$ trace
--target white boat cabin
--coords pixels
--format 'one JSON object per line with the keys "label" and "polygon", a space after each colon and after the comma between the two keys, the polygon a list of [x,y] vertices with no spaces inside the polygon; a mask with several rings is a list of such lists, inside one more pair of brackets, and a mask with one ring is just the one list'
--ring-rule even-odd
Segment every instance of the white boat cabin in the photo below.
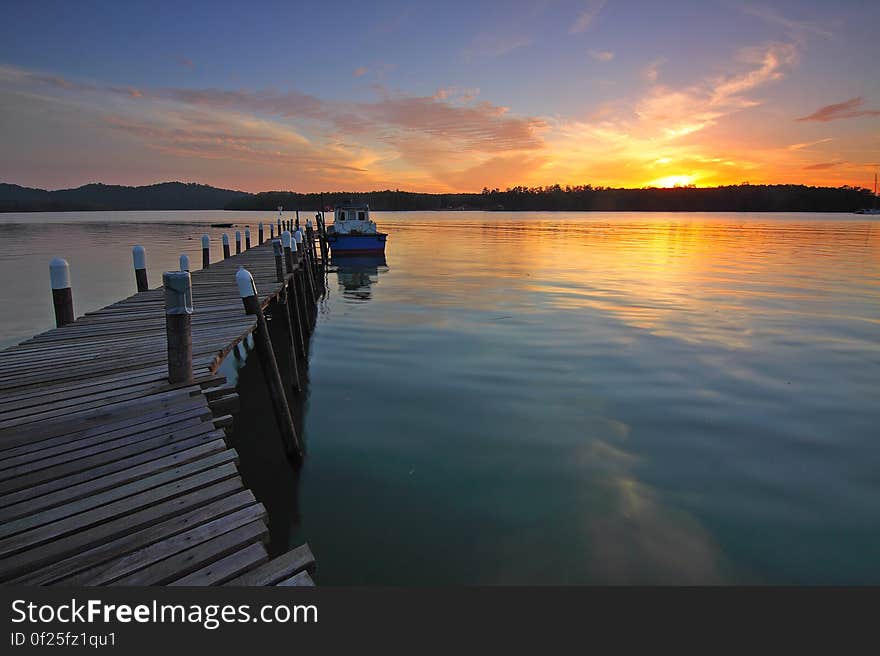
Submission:
{"label": "white boat cabin", "polygon": [[367,204],[348,204],[335,207],[334,216],[333,232],[337,234],[375,234],[377,230],[376,224],[370,219],[369,208]]}

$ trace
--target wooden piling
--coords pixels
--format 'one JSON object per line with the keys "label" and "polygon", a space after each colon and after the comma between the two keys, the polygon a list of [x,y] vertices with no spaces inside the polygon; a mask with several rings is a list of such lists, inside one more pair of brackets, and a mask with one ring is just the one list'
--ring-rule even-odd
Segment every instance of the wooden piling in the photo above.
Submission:
{"label": "wooden piling", "polygon": [[223,232],[222,237],[223,253],[224,259],[228,259],[230,256],[230,251],[229,238],[227,234]]}
{"label": "wooden piling", "polygon": [[276,275],[277,282],[283,283],[285,278],[283,259],[284,255],[281,241],[277,240],[273,240],[272,242],[274,257],[275,259]]}
{"label": "wooden piling", "polygon": [[249,229],[245,229],[245,248],[246,250],[250,250],[251,246],[251,234]]}
{"label": "wooden piling", "polygon": [[241,253],[242,236],[240,231],[235,232],[236,249],[235,251],[236,255],[242,254]]}
{"label": "wooden piling", "polygon": [[165,272],[163,276],[167,350],[168,358],[168,381],[173,384],[192,382],[193,378],[192,319],[193,308],[191,276],[187,270],[176,272]]}
{"label": "wooden piling", "polygon": [[262,245],[262,244],[264,240],[264,227],[262,222],[260,222],[258,226],[258,245]]}
{"label": "wooden piling", "polygon": [[296,299],[291,299],[286,286],[283,294],[279,297],[280,301],[278,308],[283,314],[285,319],[288,336],[288,342],[289,358],[291,365],[292,386],[294,391],[298,393],[302,391],[301,382],[299,372],[297,352],[296,337],[294,331],[292,315],[290,305]]}
{"label": "wooden piling", "polygon": [[136,244],[132,249],[133,263],[135,274],[136,284],[138,292],[144,292],[149,289],[148,285],[144,247]]}
{"label": "wooden piling", "polygon": [[185,254],[181,254],[179,258],[179,271],[190,271],[190,266],[189,257]]}
{"label": "wooden piling", "polygon": [[202,268],[206,269],[210,267],[210,236],[206,234],[202,236]]}
{"label": "wooden piling", "polygon": [[256,317],[257,322],[254,332],[254,338],[257,352],[266,381],[277,422],[287,454],[293,460],[300,461],[303,454],[302,447],[295,429],[271,341],[268,326],[261,308],[253,278],[249,272],[242,267],[235,276],[246,313]]}
{"label": "wooden piling", "polygon": [[310,260],[307,245],[303,243],[304,239],[302,230],[295,232],[297,247],[301,254],[303,263],[306,281],[304,285],[308,290],[310,303],[317,303],[317,297],[314,286],[313,272],[310,264]]}
{"label": "wooden piling", "polygon": [[281,240],[286,268],[287,273],[293,273],[294,269],[292,253],[292,248],[293,240],[289,231],[285,231],[282,235],[282,240]]}
{"label": "wooden piling", "polygon": [[50,263],[50,276],[56,325],[58,327],[72,323],[75,319],[74,314],[72,292],[70,280],[69,266],[66,260],[59,258],[55,258]]}

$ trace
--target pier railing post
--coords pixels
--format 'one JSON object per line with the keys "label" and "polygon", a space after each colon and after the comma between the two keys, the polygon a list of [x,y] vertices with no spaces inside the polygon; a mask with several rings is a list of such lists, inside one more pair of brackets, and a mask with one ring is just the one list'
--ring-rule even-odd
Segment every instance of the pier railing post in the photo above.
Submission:
{"label": "pier railing post", "polygon": [[202,268],[206,269],[210,267],[210,236],[206,234],[202,236]]}
{"label": "pier railing post", "polygon": [[283,250],[287,273],[293,273],[294,270],[292,257],[292,240],[291,233],[285,230],[282,234],[281,242],[283,246]]}
{"label": "pier railing post", "polygon": [[230,257],[230,253],[229,238],[227,234],[223,232],[222,237],[223,253],[224,259],[228,259]]}
{"label": "pier railing post", "polygon": [[68,261],[61,258],[54,258],[50,263],[50,280],[51,284],[55,317],[57,327],[72,323],[75,319]]}
{"label": "pier railing post", "polygon": [[171,384],[190,382],[193,380],[192,345],[192,315],[193,311],[191,275],[188,271],[164,272],[163,277],[168,363],[168,379]]}
{"label": "pier railing post", "polygon": [[181,254],[179,258],[179,267],[180,271],[190,271],[190,265],[189,258],[186,254]]}
{"label": "pier railing post", "polygon": [[280,240],[273,240],[272,242],[274,257],[275,259],[276,275],[277,282],[282,283],[284,282],[284,267],[282,259],[283,259],[283,248]]}
{"label": "pier railing post", "polygon": [[270,223],[270,239],[274,239],[275,235],[274,234],[274,228],[275,228],[274,224]]}
{"label": "pier railing post", "polygon": [[263,314],[252,275],[241,266],[236,275],[236,280],[246,313],[256,317],[257,323],[254,333],[256,350],[264,373],[272,402],[276,419],[288,457],[299,461],[302,457],[302,447],[295,429],[272,345],[267,323]]}
{"label": "pier railing post", "polygon": [[240,231],[236,231],[235,233],[236,247],[236,255],[240,254],[241,250],[242,236]]}
{"label": "pier railing post", "polygon": [[262,222],[260,222],[258,226],[258,245],[262,245],[262,244],[264,240],[264,226]]}
{"label": "pier railing post", "polygon": [[313,303],[317,303],[317,297],[314,286],[313,272],[311,267],[309,254],[307,244],[303,244],[304,238],[302,228],[295,233],[298,251],[300,251],[302,259],[304,263],[304,270],[311,301]]}
{"label": "pier railing post", "polygon": [[251,246],[251,234],[249,229],[245,229],[245,250],[250,250]]}
{"label": "pier railing post", "polygon": [[132,249],[133,263],[135,274],[136,284],[138,292],[143,292],[148,290],[148,285],[145,255],[145,250],[143,246],[135,245]]}

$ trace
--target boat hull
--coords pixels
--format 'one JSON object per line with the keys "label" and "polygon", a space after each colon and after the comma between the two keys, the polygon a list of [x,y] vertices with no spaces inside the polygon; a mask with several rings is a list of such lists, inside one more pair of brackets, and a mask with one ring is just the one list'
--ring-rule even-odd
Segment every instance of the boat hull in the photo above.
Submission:
{"label": "boat hull", "polygon": [[383,233],[378,233],[374,234],[329,234],[327,237],[327,242],[334,257],[372,255],[384,253],[385,245],[387,234]]}

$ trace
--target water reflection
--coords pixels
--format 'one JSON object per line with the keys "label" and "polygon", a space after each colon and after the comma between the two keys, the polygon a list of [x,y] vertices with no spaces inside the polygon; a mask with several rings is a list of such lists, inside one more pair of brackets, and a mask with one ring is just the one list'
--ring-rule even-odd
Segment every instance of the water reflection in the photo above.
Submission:
{"label": "water reflection", "polygon": [[[876,541],[880,511],[880,450],[877,446],[880,356],[880,237],[875,219],[835,215],[455,213],[379,213],[377,220],[393,234],[387,263],[335,262],[310,351],[308,392],[298,402],[296,423],[309,445],[302,472],[289,473],[266,399],[241,400],[253,408],[253,421],[237,424],[233,437],[244,461],[259,463],[245,475],[271,507],[273,543],[294,545],[308,539],[319,559],[321,583],[663,583],[667,582],[880,583]],[[132,292],[130,243],[144,243],[151,268],[175,264],[180,251],[199,261],[197,237],[205,227],[184,225],[160,224],[10,226],[1,264],[23,287],[6,290],[18,312],[3,323],[8,334],[32,334],[34,322],[52,319],[45,265],[61,243],[69,245],[78,313]],[[250,362],[232,373],[243,392],[265,389]],[[233,217],[254,227],[259,216]]]}
{"label": "water reflection", "polygon": [[330,265],[335,269],[339,286],[344,298],[357,301],[365,301],[370,299],[371,295],[370,287],[378,281],[380,272],[384,273],[388,271],[385,254],[370,256],[348,256],[331,258]]}

